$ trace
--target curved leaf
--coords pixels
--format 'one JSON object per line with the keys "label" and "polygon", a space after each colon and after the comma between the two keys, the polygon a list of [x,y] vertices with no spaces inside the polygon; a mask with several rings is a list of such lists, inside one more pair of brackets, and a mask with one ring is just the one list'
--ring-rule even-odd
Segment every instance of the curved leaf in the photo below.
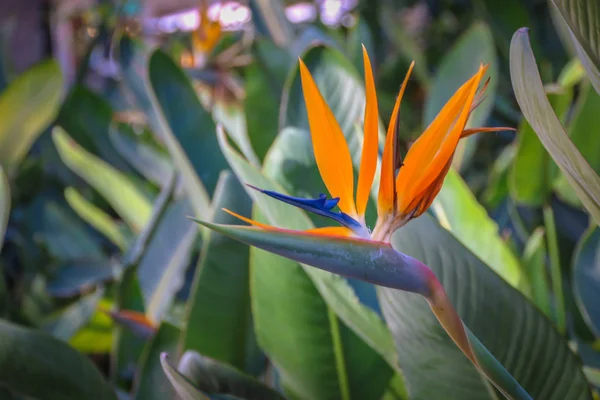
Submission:
{"label": "curved leaf", "polygon": [[[518,292],[507,284],[476,256],[464,247],[449,233],[428,216],[423,216],[407,224],[395,234],[392,241],[394,248],[425,263],[436,273],[465,324],[519,383],[536,399],[590,399],[591,395],[579,360],[573,355],[566,342],[547,319]],[[382,288],[380,292],[383,312],[395,338],[400,362],[415,399],[437,398],[443,392],[445,398],[476,399],[497,399],[489,385],[455,346],[429,311],[426,303],[419,298],[408,293]],[[423,374],[425,368],[429,373]]]}
{"label": "curved leaf", "polygon": [[181,398],[181,400],[207,400],[209,399],[172,365],[169,362],[167,353],[162,353],[160,356],[160,361],[164,372],[175,389],[177,393]]}
{"label": "curved leaf", "polygon": [[116,395],[90,360],[66,344],[46,334],[23,328],[5,321],[0,321],[0,383],[14,392],[41,400],[79,400],[83,399],[98,400],[116,400]]}
{"label": "curved leaf", "polygon": [[528,38],[527,29],[521,29],[515,33],[511,42],[510,65],[512,83],[518,103],[525,117],[533,128],[546,149],[550,154],[588,211],[596,222],[600,224],[600,179],[569,138],[553,110],[546,96]]}
{"label": "curved leaf", "polygon": [[85,150],[71,139],[61,127],[54,127],[53,132],[53,140],[63,162],[73,171],[100,193],[131,228],[137,232],[141,231],[151,214],[151,204],[147,197],[139,191],[127,176]]}
{"label": "curved leaf", "polygon": [[600,3],[593,0],[552,0],[568,26],[579,57],[589,76],[596,90],[600,95]]}
{"label": "curved leaf", "polygon": [[242,373],[229,365],[212,359],[193,351],[188,351],[182,356],[178,366],[178,371],[183,375],[201,391],[210,395],[230,395],[248,400],[284,400],[285,397],[272,389],[266,386],[249,376]]}
{"label": "curved leaf", "polygon": [[59,108],[63,90],[63,79],[59,64],[54,60],[50,60],[39,63],[17,77],[0,95],[0,164],[10,175],[17,165],[27,153],[34,142],[46,127],[53,121]]}

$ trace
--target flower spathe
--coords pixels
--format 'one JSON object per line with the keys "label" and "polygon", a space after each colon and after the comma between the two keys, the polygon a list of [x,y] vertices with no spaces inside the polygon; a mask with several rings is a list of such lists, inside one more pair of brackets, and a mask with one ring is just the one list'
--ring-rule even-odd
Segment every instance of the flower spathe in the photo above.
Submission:
{"label": "flower spathe", "polygon": [[[460,139],[478,132],[512,129],[510,128],[487,128],[465,129],[469,117],[474,108],[479,104],[488,83],[479,88],[488,65],[480,65],[477,73],[461,86],[444,106],[436,117],[410,148],[403,160],[399,162],[396,137],[400,119],[400,107],[414,64],[411,64],[399,91],[389,124],[382,158],[379,189],[377,203],[378,219],[372,231],[368,228],[364,218],[377,166],[378,152],[378,128],[379,120],[376,90],[370,61],[366,50],[363,46],[366,101],[364,115],[364,140],[356,190],[354,186],[354,172],[351,155],[343,133],[333,113],[325,101],[305,64],[299,59],[300,74],[315,158],[321,176],[330,194],[330,200],[323,195],[316,199],[303,199],[253,187],[266,195],[300,208],[329,218],[337,222],[340,226],[313,229],[304,232],[310,235],[340,236],[353,237],[389,243],[392,233],[411,219],[420,216],[428,209],[439,192]],[[253,221],[226,210],[244,221],[261,228],[275,230],[280,229]],[[340,211],[334,211],[336,205]]]}

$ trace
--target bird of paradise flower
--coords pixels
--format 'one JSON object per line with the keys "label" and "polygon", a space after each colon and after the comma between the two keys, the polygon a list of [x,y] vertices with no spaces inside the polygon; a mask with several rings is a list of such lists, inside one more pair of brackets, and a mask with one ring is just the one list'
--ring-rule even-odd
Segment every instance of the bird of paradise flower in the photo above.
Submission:
{"label": "bird of paradise flower", "polygon": [[411,64],[399,91],[388,127],[382,158],[377,206],[378,219],[372,231],[366,224],[365,213],[377,167],[378,151],[378,104],[370,60],[363,46],[366,101],[364,117],[364,140],[355,197],[354,192],[354,174],[350,152],[342,131],[333,113],[325,101],[305,64],[300,60],[300,73],[317,168],[332,198],[322,195],[316,199],[299,198],[250,186],[266,195],[299,208],[331,219],[340,225],[299,231],[271,226],[250,219],[228,210],[224,210],[252,226],[222,225],[201,221],[197,223],[251,245],[314,267],[347,276],[362,279],[375,284],[420,294],[424,296],[438,320],[454,342],[473,364],[502,392],[509,398],[531,398],[524,390],[485,349],[464,325],[447,296],[442,285],[431,270],[421,262],[393,249],[390,243],[392,234],[408,222],[426,212],[439,192],[460,140],[475,133],[515,129],[486,127],[465,129],[470,115],[481,102],[489,79],[479,88],[488,65],[481,65],[476,73],[455,92],[436,117],[410,148],[402,162],[397,152],[397,135],[400,113],[400,105],[415,62]]}

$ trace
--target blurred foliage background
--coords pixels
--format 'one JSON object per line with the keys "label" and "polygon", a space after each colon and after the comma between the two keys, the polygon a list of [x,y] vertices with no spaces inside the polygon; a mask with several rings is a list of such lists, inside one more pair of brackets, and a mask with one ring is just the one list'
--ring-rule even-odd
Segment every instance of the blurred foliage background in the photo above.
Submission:
{"label": "blurred foliage background", "polygon": [[[536,399],[583,399],[600,386],[600,234],[579,200],[518,109],[510,79],[509,54],[512,33],[526,25],[548,98],[570,137],[596,172],[600,174],[600,100],[576,55],[567,26],[552,2],[544,0],[441,0],[195,1],[5,0],[0,3],[0,163],[4,172],[0,185],[0,233],[5,234],[0,259],[0,397],[10,399],[156,399],[181,398],[313,399],[498,398],[448,342],[414,353],[397,349],[415,346],[410,338],[428,336],[427,331],[388,329],[390,300],[383,304],[372,285],[352,280],[318,280],[295,264],[198,228],[187,216],[225,223],[236,223],[221,208],[268,220],[264,210],[253,204],[237,177],[260,173],[293,195],[313,197],[326,191],[316,171],[297,68],[298,56],[307,63],[355,153],[361,146],[364,98],[361,44],[367,48],[373,63],[382,121],[387,125],[398,90],[411,60],[417,61],[402,107],[400,135],[403,154],[452,94],[483,62],[490,63],[488,96],[471,118],[469,126],[510,126],[518,132],[485,133],[462,141],[443,189],[429,212],[438,228],[415,227],[413,239],[398,244],[405,252],[435,264],[435,256],[420,244],[430,239],[460,247],[461,252],[442,247],[460,284],[450,294],[467,325]],[[376,346],[338,312],[343,305],[361,308],[352,312],[381,337]],[[398,370],[386,357],[387,341],[401,362]],[[344,358],[331,361],[336,346],[343,347]],[[216,124],[222,124],[228,135],[217,136]]]}

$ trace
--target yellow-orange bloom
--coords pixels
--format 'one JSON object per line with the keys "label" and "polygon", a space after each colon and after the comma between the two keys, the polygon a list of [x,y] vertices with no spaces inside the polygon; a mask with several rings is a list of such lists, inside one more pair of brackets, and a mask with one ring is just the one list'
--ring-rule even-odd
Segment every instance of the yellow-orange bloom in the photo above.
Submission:
{"label": "yellow-orange bloom", "polygon": [[[372,232],[366,225],[364,216],[376,169],[378,156],[378,110],[376,92],[370,61],[363,46],[366,102],[364,117],[364,141],[356,194],[354,192],[354,172],[351,155],[343,133],[333,113],[325,101],[305,64],[299,59],[302,85],[316,162],[322,178],[332,198],[305,199],[293,197],[270,191],[260,190],[265,194],[301,208],[330,218],[340,223],[341,227],[325,228],[307,231],[307,234],[360,237],[365,239],[389,242],[392,233],[412,218],[418,217],[429,208],[439,191],[451,165],[452,159],[460,139],[478,132],[513,129],[509,128],[487,128],[465,129],[470,114],[479,103],[488,82],[478,89],[488,66],[480,65],[476,74],[458,89],[423,133],[410,148],[403,161],[397,166],[397,132],[399,127],[400,105],[415,62],[410,67],[402,84],[394,107],[387,133],[382,159],[379,191],[377,204],[378,220]],[[281,229],[260,224],[242,217],[244,221],[266,229]],[[332,211],[336,204],[341,211]]]}
{"label": "yellow-orange bloom", "polygon": [[202,0],[199,10],[199,26],[192,34],[192,40],[193,48],[195,53],[205,54],[211,52],[221,38],[222,28],[218,18],[215,22],[208,17],[208,0]]}

